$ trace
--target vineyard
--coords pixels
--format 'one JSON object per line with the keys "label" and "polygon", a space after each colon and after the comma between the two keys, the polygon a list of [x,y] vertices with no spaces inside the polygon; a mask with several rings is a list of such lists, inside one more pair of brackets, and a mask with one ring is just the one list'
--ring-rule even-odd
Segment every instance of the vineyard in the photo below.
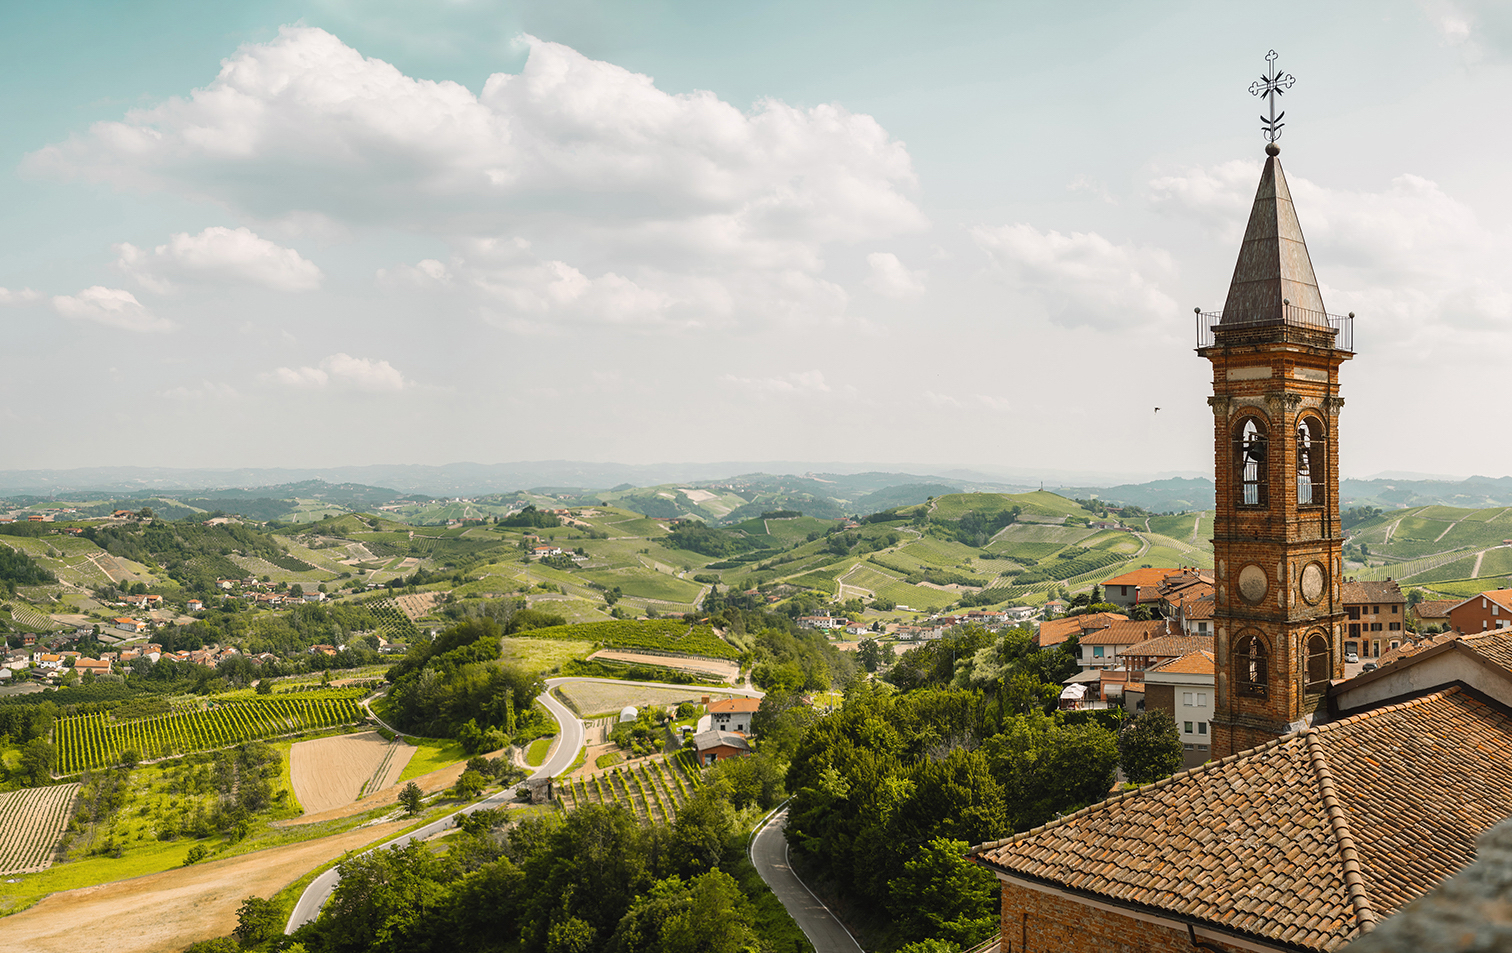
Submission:
{"label": "vineyard", "polygon": [[599,643],[606,647],[647,650],[733,660],[738,658],[737,650],[721,639],[707,626],[692,626],[679,620],[616,620],[565,625],[517,632],[517,637],[558,639]]}
{"label": "vineyard", "polygon": [[688,799],[701,782],[696,767],[689,767],[692,761],[679,758],[674,765],[661,760],[635,762],[585,779],[572,779],[557,786],[558,803],[565,809],[573,810],[588,804],[618,803],[643,821],[670,823],[674,819],[679,806]]}
{"label": "vineyard", "polygon": [[24,789],[0,795],[0,875],[38,871],[51,865],[54,849],[69,819],[74,801],[81,785],[76,783],[49,787]]}
{"label": "vineyard", "polygon": [[57,720],[54,733],[57,772],[63,776],[118,763],[123,751],[135,751],[140,759],[151,759],[196,751],[230,746],[249,741],[358,721],[363,715],[355,700],[363,691],[339,690],[312,697],[294,693],[225,703],[205,710],[178,711],[155,717],[118,722],[104,714],[81,715]]}

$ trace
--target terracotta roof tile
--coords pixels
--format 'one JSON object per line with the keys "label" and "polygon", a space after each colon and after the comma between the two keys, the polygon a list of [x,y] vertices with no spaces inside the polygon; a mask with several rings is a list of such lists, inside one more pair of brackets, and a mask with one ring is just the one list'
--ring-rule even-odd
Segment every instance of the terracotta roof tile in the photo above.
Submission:
{"label": "terracotta roof tile", "polygon": [[1424,600],[1413,608],[1419,619],[1447,620],[1449,609],[1459,604],[1464,600]]}
{"label": "terracotta roof tile", "polygon": [[1174,567],[1164,568],[1140,568],[1106,580],[1101,584],[1106,592],[1108,586],[1159,586],[1168,576],[1182,572],[1179,568]]}
{"label": "terracotta roof tile", "polygon": [[1166,634],[1166,621],[1161,619],[1143,621],[1120,620],[1111,622],[1107,627],[1083,635],[1080,642],[1086,645],[1128,645],[1141,643],[1159,636]]}
{"label": "terracotta roof tile", "polygon": [[1398,583],[1392,580],[1380,581],[1362,581],[1346,580],[1341,587],[1341,600],[1345,605],[1392,603],[1406,601]]}
{"label": "terracotta roof tile", "polygon": [[[1166,673],[1204,675],[1215,675],[1215,658],[1212,649],[1194,651],[1179,658],[1173,659],[1158,666],[1156,670]],[[1211,647],[1211,637],[1208,641]]]}
{"label": "terracotta roof tile", "polygon": [[978,860],[1008,876],[1023,876],[1204,921],[1219,927],[1318,951],[1335,951],[1379,917],[1394,911],[1471,861],[1476,834],[1512,813],[1512,717],[1453,688],[1283,738],[1108,800],[1025,834],[972,848]]}
{"label": "terracotta roof tile", "polygon": [[1086,629],[1100,629],[1116,621],[1127,621],[1127,616],[1117,613],[1104,612],[1045,621],[1041,623],[1035,642],[1041,648],[1047,648],[1060,644],[1073,635],[1081,635]]}
{"label": "terracotta roof tile", "polygon": [[1196,652],[1205,650],[1211,652],[1214,648],[1213,635],[1196,635],[1174,634],[1159,636],[1125,651],[1122,655],[1129,656],[1174,659]]}

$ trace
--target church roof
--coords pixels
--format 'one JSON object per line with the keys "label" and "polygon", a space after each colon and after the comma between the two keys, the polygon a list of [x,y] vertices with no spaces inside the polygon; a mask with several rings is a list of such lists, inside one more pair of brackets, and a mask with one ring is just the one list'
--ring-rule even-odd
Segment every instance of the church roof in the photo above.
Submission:
{"label": "church roof", "polygon": [[1283,322],[1283,301],[1290,301],[1290,307],[1316,313],[1301,322],[1318,324],[1325,309],[1285,176],[1277,155],[1267,157],[1221,319],[1222,326],[1279,323]]}
{"label": "church roof", "polygon": [[974,859],[1011,880],[1044,885],[1101,903],[1171,916],[1286,949],[1333,951],[1473,860],[1477,835],[1512,813],[1512,716],[1458,688],[1453,688],[1300,732],[1117,796],[1024,834],[972,848]]}

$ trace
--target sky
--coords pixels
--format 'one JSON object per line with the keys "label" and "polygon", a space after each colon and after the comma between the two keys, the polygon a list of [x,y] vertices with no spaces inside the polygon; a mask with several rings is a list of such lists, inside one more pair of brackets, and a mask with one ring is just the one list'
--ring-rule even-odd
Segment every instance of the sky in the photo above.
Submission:
{"label": "sky", "polygon": [[1296,82],[1286,93],[1281,155],[1328,310],[1355,313],[1356,357],[1342,369],[1342,473],[1512,474],[1512,446],[1483,438],[1512,349],[1512,195],[1503,158],[1511,151],[1512,15],[1503,4],[1452,0],[1248,4],[1203,2],[834,3],[442,2],[48,3],[0,2],[0,469],[100,466],[285,467],[567,459],[632,463],[770,459],[955,465],[1143,477],[1211,472],[1210,365],[1196,356],[1193,308],[1221,309],[1264,156],[1254,83],[1271,48]]}

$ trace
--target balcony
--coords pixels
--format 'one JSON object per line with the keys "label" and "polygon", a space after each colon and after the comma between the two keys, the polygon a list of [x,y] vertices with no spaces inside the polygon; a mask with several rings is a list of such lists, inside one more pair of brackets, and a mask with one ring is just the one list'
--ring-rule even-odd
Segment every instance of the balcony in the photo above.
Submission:
{"label": "balcony", "polygon": [[1198,350],[1213,346],[1216,342],[1216,332],[1221,328],[1226,335],[1276,327],[1296,327],[1317,336],[1316,332],[1324,332],[1332,337],[1330,348],[1353,353],[1353,312],[1346,315],[1334,315],[1283,304],[1280,315],[1273,309],[1227,314],[1223,312],[1195,312],[1197,343]]}

